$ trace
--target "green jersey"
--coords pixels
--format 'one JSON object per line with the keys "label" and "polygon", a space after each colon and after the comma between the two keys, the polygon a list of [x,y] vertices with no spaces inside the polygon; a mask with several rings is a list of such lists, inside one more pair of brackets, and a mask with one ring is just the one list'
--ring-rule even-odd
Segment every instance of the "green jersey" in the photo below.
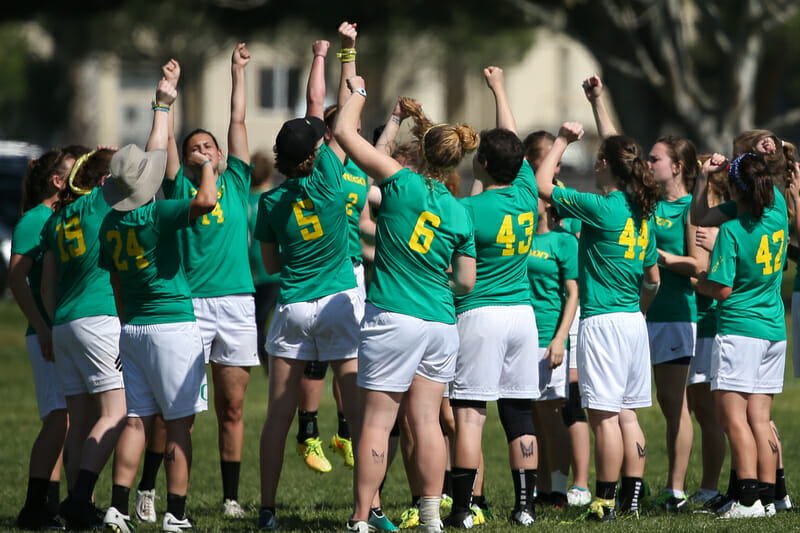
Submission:
{"label": "green jersey", "polygon": [[348,232],[345,197],[342,193],[344,167],[336,154],[325,145],[320,148],[315,167],[311,175],[287,180],[278,187],[261,195],[254,237],[260,241],[279,244],[283,262],[280,274],[280,293],[279,300],[282,304],[307,301],[356,287],[353,265],[348,254]]}
{"label": "green jersey", "polygon": [[[697,322],[697,313],[695,297],[690,278],[676,273],[659,264],[660,278],[661,282],[659,290],[647,313],[647,322]],[[661,201],[657,203],[654,215],[655,224],[651,229],[651,238],[655,239],[656,247],[666,252],[680,256],[688,256],[685,231],[692,199],[691,194],[672,202]]]}
{"label": "green jersey", "polygon": [[712,298],[696,293],[697,322],[697,338],[713,338],[717,332],[717,302]]}
{"label": "green jersey", "polygon": [[581,221],[577,219],[573,218],[567,218],[562,221],[563,228],[567,231],[577,236],[581,231]]}
{"label": "green jersey", "polygon": [[527,278],[531,288],[531,304],[535,312],[540,347],[544,348],[548,347],[560,324],[566,299],[565,290],[565,281],[578,279],[578,240],[570,231],[557,227],[548,233],[534,235],[527,261]]}
{"label": "green jersey", "polygon": [[[37,308],[47,324],[50,325],[50,320],[44,308],[41,297],[42,259],[43,255],[41,247],[41,233],[45,224],[53,213],[51,208],[43,204],[39,204],[22,215],[13,232],[11,253],[24,255],[34,260],[28,276],[28,280]],[[26,331],[26,336],[37,333],[29,322]]]}
{"label": "green jersey", "polygon": [[54,319],[56,325],[80,318],[105,315],[116,316],[117,311],[108,271],[99,268],[100,244],[100,228],[105,217],[111,212],[111,208],[103,197],[102,188],[95,188],[88,194],[79,198],[50,217],[42,233],[42,247],[52,251],[59,267],[58,288],[58,302]]}
{"label": "green jersey", "polygon": [[[218,201],[212,212],[198,218],[188,227],[179,231],[178,237],[186,274],[192,293],[192,297],[215,297],[235,294],[252,293],[254,289],[248,260],[247,221],[249,188],[252,167],[234,156],[228,155],[226,171],[219,176],[217,183]],[[192,199],[197,193],[197,186],[185,174],[182,165],[174,180],[166,179],[161,186],[167,199]]]}
{"label": "green jersey", "polygon": [[112,211],[105,217],[100,232],[101,248],[100,267],[118,273],[124,302],[124,321],[131,324],[150,324],[190,322],[195,320],[191,291],[187,282],[180,256],[178,230],[190,226],[190,199],[155,201],[129,212]]}
{"label": "green jersey", "polygon": [[259,285],[278,282],[279,278],[278,274],[269,275],[266,271],[262,259],[260,242],[254,238],[253,234],[255,229],[258,209],[258,202],[262,193],[250,193],[248,197],[248,256],[254,285]]}
{"label": "green jersey", "polygon": [[455,310],[452,293],[446,272],[455,253],[475,257],[476,253],[471,219],[464,206],[452,196],[443,184],[426,178],[407,169],[403,169],[381,182],[382,201],[377,222],[374,271],[367,299],[378,308],[427,320],[449,324],[455,324]]}
{"label": "green jersey", "polygon": [[460,313],[477,307],[505,305],[526,305],[530,303],[529,288],[526,273],[526,263],[536,225],[536,216],[538,192],[533,172],[528,162],[524,160],[517,176],[508,187],[489,189],[475,196],[460,200],[472,220],[477,258],[477,273],[475,286],[469,294],[455,297],[456,312]]}
{"label": "green jersey", "polygon": [[605,196],[591,193],[581,193],[571,189],[554,188],[552,194],[554,205],[562,217],[578,218],[583,222],[579,243],[579,283],[581,318],[586,318],[596,315],[617,312],[640,312],[639,296],[644,267],[653,266],[657,261],[657,253],[654,240],[650,238],[650,229],[653,223],[652,218],[641,220],[634,214],[633,201],[629,194],[621,191],[615,191]]}
{"label": "green jersey", "polygon": [[726,300],[719,302],[718,333],[722,335],[740,335],[772,341],[786,340],[783,302],[780,294],[783,263],[785,256],[788,233],[788,219],[785,201],[776,187],[774,205],[765,210],[761,220],[757,220],[749,213],[740,214],[738,218],[722,223],[712,254],[711,265],[708,279],[732,288],[732,292]]}
{"label": "green jersey", "polygon": [[368,177],[349,157],[344,164],[343,185],[343,193],[346,199],[346,209],[348,228],[349,255],[353,261],[358,263],[362,262],[362,248],[360,236],[360,215],[366,203],[369,186]]}

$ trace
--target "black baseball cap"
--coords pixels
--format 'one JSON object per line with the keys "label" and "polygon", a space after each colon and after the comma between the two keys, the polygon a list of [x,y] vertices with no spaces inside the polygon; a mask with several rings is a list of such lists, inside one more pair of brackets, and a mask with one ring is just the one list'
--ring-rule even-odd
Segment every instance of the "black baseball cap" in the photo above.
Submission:
{"label": "black baseball cap", "polygon": [[323,121],[316,117],[305,117],[290,120],[284,123],[276,138],[276,152],[279,159],[298,165],[314,153],[317,143],[324,135],[326,127]]}

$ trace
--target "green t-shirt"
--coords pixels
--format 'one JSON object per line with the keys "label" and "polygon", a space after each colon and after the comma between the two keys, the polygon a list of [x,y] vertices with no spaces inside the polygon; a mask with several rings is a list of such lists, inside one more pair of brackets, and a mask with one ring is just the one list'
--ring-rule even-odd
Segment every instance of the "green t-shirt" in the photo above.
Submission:
{"label": "green t-shirt", "polygon": [[324,145],[320,149],[315,167],[311,175],[287,180],[278,187],[261,195],[254,235],[259,241],[279,244],[283,263],[280,275],[280,293],[279,300],[282,304],[307,301],[356,287],[353,265],[348,254],[348,232],[345,197],[342,193],[344,167],[334,152]]}
{"label": "green t-shirt", "polygon": [[712,298],[696,293],[697,321],[697,338],[713,338],[717,332],[717,302]]}
{"label": "green t-shirt", "polygon": [[[659,290],[647,313],[647,322],[697,322],[696,301],[690,278],[676,273],[659,264],[660,278],[661,282]],[[657,203],[654,215],[655,224],[651,229],[651,238],[655,239],[656,247],[666,252],[680,256],[688,256],[686,240],[686,227],[693,196],[687,195],[673,202],[661,201]]]}
{"label": "green t-shirt", "polygon": [[567,218],[562,221],[563,228],[567,231],[577,236],[581,231],[581,222],[579,219],[571,218]]}
{"label": "green t-shirt", "polygon": [[[43,255],[41,247],[41,232],[46,222],[53,213],[52,209],[43,204],[39,204],[24,213],[18,222],[13,232],[11,253],[24,255],[34,260],[27,278],[37,307],[45,322],[50,326],[50,320],[44,308],[41,297],[42,259]],[[36,333],[30,322],[26,330],[26,335],[32,335]]]}
{"label": "green t-shirt", "polygon": [[382,200],[377,222],[374,271],[367,299],[378,308],[436,322],[455,324],[455,310],[452,293],[446,272],[455,253],[475,257],[476,253],[471,220],[464,206],[452,196],[443,184],[426,178],[405,168],[381,182]]}
{"label": "green t-shirt", "polygon": [[533,172],[528,162],[524,161],[511,186],[487,190],[475,196],[465,198],[460,201],[470,216],[473,225],[476,253],[477,273],[475,287],[469,294],[455,297],[456,312],[460,313],[477,307],[504,305],[526,305],[530,303],[529,288],[526,273],[526,262],[535,230],[538,192]]}
{"label": "green t-shirt", "polygon": [[[198,218],[188,227],[179,231],[178,237],[186,274],[192,293],[192,297],[201,298],[250,293],[254,291],[248,258],[247,223],[249,189],[252,166],[229,154],[227,161],[227,168],[217,181],[218,201],[212,212]],[[174,180],[167,179],[163,181],[162,188],[167,199],[192,199],[197,193],[197,186],[184,173],[182,165]]]}
{"label": "green t-shirt", "polygon": [[102,188],[95,188],[88,194],[79,198],[50,217],[42,233],[42,245],[44,250],[51,249],[59,267],[58,288],[58,302],[54,319],[56,325],[80,318],[108,315],[116,317],[117,311],[108,271],[99,267],[100,245],[100,229],[106,215],[111,212],[111,208],[103,197]]}
{"label": "green t-shirt", "polygon": [[527,278],[531,288],[531,304],[535,312],[540,347],[544,348],[548,347],[560,323],[566,298],[564,281],[578,279],[578,240],[570,231],[557,227],[548,233],[534,235],[527,261]]}
{"label": "green t-shirt", "polygon": [[758,221],[748,213],[741,214],[738,218],[722,223],[712,254],[710,271],[708,279],[732,288],[732,292],[726,300],[719,302],[718,333],[724,335],[740,335],[772,341],[786,340],[783,303],[780,292],[783,266],[788,235],[787,211],[785,201],[779,191],[775,188],[775,202]]}
{"label": "green t-shirt", "polygon": [[262,193],[250,193],[248,197],[248,256],[254,285],[259,285],[278,282],[279,278],[279,274],[269,275],[266,271],[262,259],[260,242],[254,238],[253,234],[255,229],[258,209],[258,203]]}
{"label": "green t-shirt", "polygon": [[119,275],[124,303],[125,322],[131,324],[150,324],[191,322],[195,319],[191,293],[181,261],[178,234],[178,230],[189,226],[191,199],[155,201],[129,212],[112,211],[105,217],[100,232],[101,247],[100,266]]}
{"label": "green t-shirt", "polygon": [[362,247],[360,237],[360,214],[365,205],[369,188],[368,176],[349,158],[345,162],[342,186],[344,195],[346,199],[346,208],[348,228],[349,255],[354,262],[362,262]]}
{"label": "green t-shirt", "polygon": [[554,205],[562,217],[578,218],[583,222],[579,243],[579,283],[581,318],[587,318],[596,315],[617,312],[640,312],[639,296],[644,267],[653,266],[657,261],[657,251],[649,230],[653,224],[653,219],[637,220],[632,207],[633,202],[629,194],[619,191],[615,191],[605,196],[591,193],[581,193],[571,189],[554,188],[552,194]]}

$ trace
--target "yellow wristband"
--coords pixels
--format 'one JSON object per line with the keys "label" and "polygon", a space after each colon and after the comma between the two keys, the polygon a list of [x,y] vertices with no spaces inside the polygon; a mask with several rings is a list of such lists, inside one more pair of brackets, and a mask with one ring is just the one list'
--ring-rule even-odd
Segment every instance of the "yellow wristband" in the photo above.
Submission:
{"label": "yellow wristband", "polygon": [[350,62],[354,62],[356,57],[356,48],[343,48],[337,53],[337,57],[341,60],[342,63]]}

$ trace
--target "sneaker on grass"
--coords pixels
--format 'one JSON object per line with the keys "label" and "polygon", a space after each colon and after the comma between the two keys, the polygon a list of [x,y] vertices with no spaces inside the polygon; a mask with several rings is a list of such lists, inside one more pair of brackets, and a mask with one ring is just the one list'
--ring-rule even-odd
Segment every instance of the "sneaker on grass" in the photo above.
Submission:
{"label": "sneaker on grass", "polygon": [[297,452],[303,459],[306,465],[313,470],[322,473],[329,473],[332,469],[332,465],[325,456],[322,446],[322,440],[318,437],[316,438],[306,438],[303,444],[297,443]]}

